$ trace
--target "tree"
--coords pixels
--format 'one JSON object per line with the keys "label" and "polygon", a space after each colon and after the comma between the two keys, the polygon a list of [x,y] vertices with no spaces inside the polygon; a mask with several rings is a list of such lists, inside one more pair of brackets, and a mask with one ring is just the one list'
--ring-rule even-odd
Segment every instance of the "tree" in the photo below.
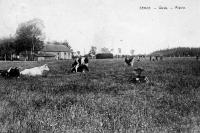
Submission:
{"label": "tree", "polygon": [[77,55],[80,56],[80,51],[77,51]]}
{"label": "tree", "polygon": [[121,54],[121,48],[118,48],[118,53]]}
{"label": "tree", "polygon": [[110,48],[110,52],[113,53],[114,51],[113,47],[111,50]]}
{"label": "tree", "polygon": [[131,48],[130,53],[133,57],[134,53],[134,50],[132,49]]}
{"label": "tree", "polygon": [[62,44],[66,46],[70,49],[71,49],[71,46],[70,46],[68,41],[66,39]]}
{"label": "tree", "polygon": [[97,48],[95,46],[91,46],[91,51],[90,49],[89,53],[91,56],[93,55],[96,55]]}
{"label": "tree", "polygon": [[12,60],[13,54],[15,53],[15,49],[14,44],[15,46],[15,42],[14,38],[10,37],[6,37],[8,38],[4,38],[0,40],[0,55],[2,59],[7,60],[7,59]]}
{"label": "tree", "polygon": [[16,32],[16,51],[18,54],[23,51],[31,51],[31,53],[33,53],[42,49],[43,47],[44,42],[43,42],[45,37],[44,36],[44,32],[43,34],[42,30],[44,27],[43,22],[39,19],[34,19],[20,24],[17,29]]}
{"label": "tree", "polygon": [[166,49],[155,51],[152,53],[150,54],[152,55],[156,55],[154,54],[161,55],[168,57],[180,57],[191,56],[195,56],[200,55],[200,49],[199,47],[195,48],[183,47],[178,47],[176,48]]}
{"label": "tree", "polygon": [[96,59],[106,59],[113,58],[113,54],[111,53],[99,53],[97,54],[96,55]]}
{"label": "tree", "polygon": [[104,47],[102,49],[101,47],[101,52],[104,53],[110,53],[110,50],[108,48]]}

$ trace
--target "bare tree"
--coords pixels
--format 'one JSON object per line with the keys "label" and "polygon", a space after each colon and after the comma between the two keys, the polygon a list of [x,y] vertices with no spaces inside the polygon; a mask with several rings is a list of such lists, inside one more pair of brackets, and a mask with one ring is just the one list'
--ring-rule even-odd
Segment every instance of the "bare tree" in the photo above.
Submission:
{"label": "bare tree", "polygon": [[97,48],[95,46],[91,46],[91,48],[89,52],[89,53],[91,56],[95,56],[96,54]]}
{"label": "bare tree", "polygon": [[108,48],[104,47],[102,49],[101,47],[101,52],[104,53],[110,53],[110,50]]}
{"label": "bare tree", "polygon": [[130,53],[133,57],[135,51],[132,49],[131,48]]}

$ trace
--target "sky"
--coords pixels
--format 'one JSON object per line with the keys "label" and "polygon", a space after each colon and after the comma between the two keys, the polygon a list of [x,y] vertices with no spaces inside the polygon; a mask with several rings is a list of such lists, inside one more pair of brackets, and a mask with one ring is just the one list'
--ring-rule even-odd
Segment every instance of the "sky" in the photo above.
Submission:
{"label": "sky", "polygon": [[[178,47],[200,47],[200,0],[0,0],[0,38],[14,35],[19,24],[35,18],[41,19],[43,21],[45,28],[43,29],[46,37],[46,41],[55,41],[53,40],[62,41],[67,40],[74,51],[81,51],[81,55],[88,52],[92,46],[96,46],[99,53],[102,47],[106,47],[110,49],[114,49],[114,53],[118,53],[118,48],[122,49],[122,54],[130,54],[130,50],[134,49],[136,54],[148,54],[156,50]],[[159,9],[159,7],[166,7],[169,9]],[[181,9],[174,8],[177,6],[183,8]],[[147,6],[147,9],[142,8]]]}

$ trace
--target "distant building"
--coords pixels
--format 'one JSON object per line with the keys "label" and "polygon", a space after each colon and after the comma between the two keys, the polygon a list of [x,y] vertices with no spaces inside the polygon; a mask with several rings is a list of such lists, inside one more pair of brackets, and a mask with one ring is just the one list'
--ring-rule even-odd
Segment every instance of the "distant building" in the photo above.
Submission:
{"label": "distant building", "polygon": [[59,60],[72,59],[72,50],[65,45],[59,44],[47,44],[45,45],[44,45],[43,49],[34,54],[30,51],[24,51],[19,54],[19,57],[14,57],[12,58],[17,58],[17,60],[27,61],[30,60],[40,61],[43,60]]}
{"label": "distant building", "polygon": [[39,61],[46,60],[55,60],[56,59],[56,55],[52,54],[44,53],[38,53],[40,54],[36,54],[34,55],[35,59],[35,60]]}
{"label": "distant building", "polygon": [[47,44],[47,46],[46,44],[42,50],[38,52],[38,55],[36,55],[38,61],[39,60],[45,60],[54,59],[59,60],[72,59],[72,53],[71,49],[64,45],[58,44]]}

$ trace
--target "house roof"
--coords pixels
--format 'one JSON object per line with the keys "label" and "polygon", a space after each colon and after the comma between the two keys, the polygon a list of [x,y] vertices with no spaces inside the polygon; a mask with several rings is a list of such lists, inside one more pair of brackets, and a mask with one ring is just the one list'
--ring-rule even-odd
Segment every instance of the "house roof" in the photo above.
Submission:
{"label": "house roof", "polygon": [[42,50],[44,52],[72,52],[67,46],[59,44],[47,44],[47,46],[46,44]]}

